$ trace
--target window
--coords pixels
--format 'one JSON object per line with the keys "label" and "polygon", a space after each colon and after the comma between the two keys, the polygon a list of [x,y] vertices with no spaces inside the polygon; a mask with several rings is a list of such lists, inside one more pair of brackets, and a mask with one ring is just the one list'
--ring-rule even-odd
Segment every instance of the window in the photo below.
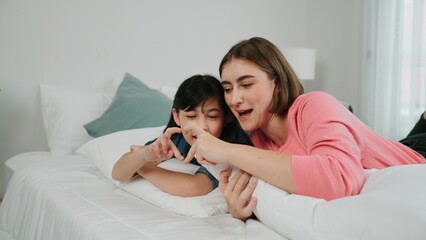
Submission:
{"label": "window", "polygon": [[363,100],[361,118],[372,128],[384,136],[396,140],[400,139],[406,136],[420,116],[422,112],[426,110],[426,0],[365,0],[366,9],[365,24],[366,33],[365,50],[367,54],[364,63]]}

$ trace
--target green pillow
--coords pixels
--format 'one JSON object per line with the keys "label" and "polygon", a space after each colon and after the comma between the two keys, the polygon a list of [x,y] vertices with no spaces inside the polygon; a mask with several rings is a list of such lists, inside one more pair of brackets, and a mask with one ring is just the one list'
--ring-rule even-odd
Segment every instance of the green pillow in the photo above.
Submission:
{"label": "green pillow", "polygon": [[123,130],[150,127],[155,127],[167,124],[171,113],[172,101],[165,95],[158,90],[152,89],[130,74],[126,72],[124,79],[118,88],[115,96],[111,104],[105,112],[100,117],[85,125],[84,126],[89,135],[93,137],[99,137],[111,133]]}

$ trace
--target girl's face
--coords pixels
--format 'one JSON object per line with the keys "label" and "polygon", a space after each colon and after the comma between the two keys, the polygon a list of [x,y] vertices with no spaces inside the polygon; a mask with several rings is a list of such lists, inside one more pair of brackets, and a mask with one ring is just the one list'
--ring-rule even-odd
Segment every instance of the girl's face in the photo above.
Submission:
{"label": "girl's face", "polygon": [[[182,128],[194,123],[217,138],[221,137],[222,130],[224,123],[224,114],[222,109],[217,98],[211,98],[203,103],[198,105],[194,110],[190,111],[180,110],[178,113],[175,108],[172,111],[175,122]],[[195,139],[190,133],[183,133],[185,139],[191,146]]]}
{"label": "girl's face", "polygon": [[267,125],[272,115],[269,111],[269,107],[274,93],[275,84],[262,69],[252,62],[242,59],[233,59],[224,65],[222,72],[222,84],[224,88],[226,102],[238,120],[242,128],[247,131],[251,131]]}

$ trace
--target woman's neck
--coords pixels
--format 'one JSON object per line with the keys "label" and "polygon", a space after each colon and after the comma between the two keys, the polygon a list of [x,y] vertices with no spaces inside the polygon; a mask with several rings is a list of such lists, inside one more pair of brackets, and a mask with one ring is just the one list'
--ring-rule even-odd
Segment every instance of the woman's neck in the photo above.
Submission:
{"label": "woman's neck", "polygon": [[271,116],[271,117],[267,124],[262,128],[260,129],[263,133],[266,136],[271,139],[272,142],[278,147],[282,146],[286,141],[288,136],[288,130],[287,117],[285,116],[280,116],[275,114]]}

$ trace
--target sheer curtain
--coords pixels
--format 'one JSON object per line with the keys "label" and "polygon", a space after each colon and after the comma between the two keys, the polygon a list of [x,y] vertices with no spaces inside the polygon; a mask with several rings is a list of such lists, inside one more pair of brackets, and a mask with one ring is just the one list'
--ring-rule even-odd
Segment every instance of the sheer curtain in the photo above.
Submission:
{"label": "sheer curtain", "polygon": [[364,60],[363,97],[361,113],[361,119],[382,135],[392,139],[398,140],[406,136],[420,116],[422,112],[426,110],[426,0],[365,0],[365,22],[364,29],[366,29],[364,47],[366,55]]}

